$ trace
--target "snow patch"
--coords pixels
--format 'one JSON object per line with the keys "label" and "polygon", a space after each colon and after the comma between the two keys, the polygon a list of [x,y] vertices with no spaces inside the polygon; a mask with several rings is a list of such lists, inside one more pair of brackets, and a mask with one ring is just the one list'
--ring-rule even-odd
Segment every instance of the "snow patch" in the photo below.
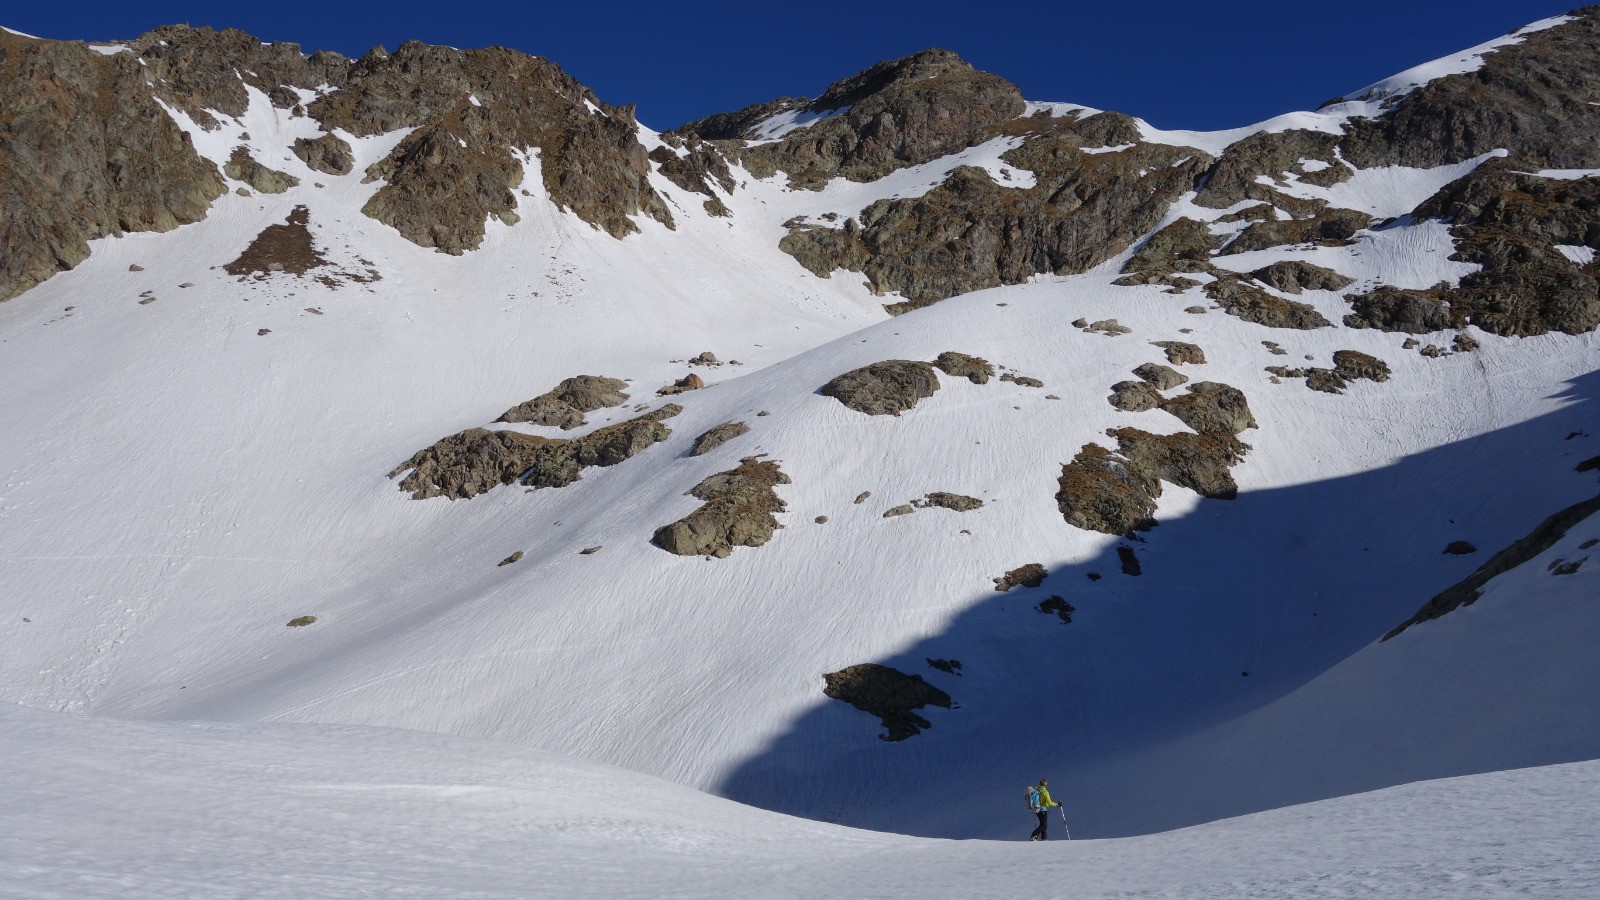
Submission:
{"label": "snow patch", "polygon": [[1288,173],[1281,182],[1259,175],[1256,181],[1276,188],[1288,195],[1305,199],[1323,199],[1333,207],[1360,210],[1380,219],[1397,217],[1410,212],[1419,204],[1447,185],[1469,174],[1489,159],[1508,155],[1505,150],[1496,150],[1459,163],[1427,169],[1402,166],[1392,166],[1357,169],[1347,180],[1325,187],[1301,181],[1296,173]]}
{"label": "snow patch", "polygon": [[1556,249],[1570,260],[1581,266],[1587,266],[1595,259],[1595,250],[1589,247],[1580,245],[1556,245]]}
{"label": "snow patch", "polygon": [[834,110],[815,112],[800,108],[783,111],[767,118],[753,126],[750,130],[752,144],[766,143],[775,141],[796,130],[810,127],[819,122],[847,113],[851,107],[845,106]]}

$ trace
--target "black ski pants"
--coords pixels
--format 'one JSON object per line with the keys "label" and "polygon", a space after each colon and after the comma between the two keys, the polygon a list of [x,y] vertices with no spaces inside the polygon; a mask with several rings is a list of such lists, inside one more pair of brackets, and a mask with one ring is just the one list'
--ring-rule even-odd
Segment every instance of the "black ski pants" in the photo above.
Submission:
{"label": "black ski pants", "polygon": [[1047,810],[1040,810],[1036,813],[1038,820],[1038,825],[1030,835],[1030,839],[1048,840],[1048,829],[1049,819]]}

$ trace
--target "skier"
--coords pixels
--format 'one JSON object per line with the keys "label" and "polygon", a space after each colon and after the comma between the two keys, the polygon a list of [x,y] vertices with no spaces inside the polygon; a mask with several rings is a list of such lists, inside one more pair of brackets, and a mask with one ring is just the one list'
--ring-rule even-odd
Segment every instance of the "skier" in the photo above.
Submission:
{"label": "skier", "polygon": [[1038,784],[1028,789],[1029,809],[1037,816],[1038,824],[1030,836],[1030,841],[1048,841],[1048,812],[1050,808],[1060,806],[1052,800],[1047,787],[1047,779],[1041,778]]}

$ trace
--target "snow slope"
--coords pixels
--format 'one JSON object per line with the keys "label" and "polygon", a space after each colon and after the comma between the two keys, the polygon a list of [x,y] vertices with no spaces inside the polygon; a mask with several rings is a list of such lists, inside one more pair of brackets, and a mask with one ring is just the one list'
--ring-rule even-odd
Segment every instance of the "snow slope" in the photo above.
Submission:
{"label": "snow slope", "polygon": [[[1121,258],[1094,272],[968,294],[892,320],[854,274],[815,278],[776,248],[792,216],[850,215],[880,197],[918,195],[958,165],[980,165],[1025,187],[1032,175],[1003,165],[1004,139],[869,183],[798,192],[738,170],[730,220],[705,215],[701,197],[654,178],[678,222],[618,242],[530,195],[513,227],[491,222],[484,248],[457,258],[422,250],[359,212],[374,190],[358,174],[404,135],[355,140],[357,173],[339,178],[309,171],[286,148],[308,128],[253,93],[250,112],[209,136],[185,121],[201,151],[220,163],[247,131],[254,157],[303,181],[282,196],[224,196],[203,223],[95,242],[91,259],[0,307],[0,593],[13,617],[0,634],[0,699],[39,709],[141,720],[382,725],[522,744],[572,758],[553,767],[606,763],[775,809],[853,825],[938,836],[1007,837],[1016,830],[1018,787],[1046,773],[1065,789],[1084,836],[1134,834],[1427,778],[1600,757],[1600,713],[1580,692],[1594,681],[1594,565],[1557,578],[1536,563],[1503,577],[1480,603],[1379,645],[1375,639],[1554,511],[1594,493],[1594,477],[1573,467],[1595,454],[1596,335],[1500,339],[1468,329],[1482,349],[1431,360],[1401,347],[1402,335],[1341,328],[1287,332],[1187,309],[1205,298],[1111,285]],[[1183,373],[1244,390],[1258,423],[1231,503],[1168,487],[1135,577],[1119,574],[1118,540],[1065,525],[1054,499],[1061,464],[1113,426],[1179,431],[1165,412],[1119,413],[1104,398],[1138,364],[1163,360],[1152,340],[1192,340],[1209,358]],[[628,378],[641,404],[703,350],[743,364],[697,370],[711,386],[683,396],[670,440],[561,490],[504,487],[469,501],[411,501],[384,474],[418,449],[584,373]],[[721,561],[670,556],[647,540],[698,504],[683,491],[754,452],[782,462],[785,530]],[[1424,287],[1464,276],[1443,224],[1397,220],[1339,248],[1279,248],[1217,259],[1244,272],[1281,258],[1306,259],[1373,285]],[[940,392],[898,418],[863,416],[814,391],[838,373],[882,359],[931,359],[945,349],[982,356],[1046,386],[941,378]],[[873,718],[822,696],[822,675],[864,661],[926,675],[960,706],[925,712],[934,727],[904,743],[883,743]],[[339,266],[378,270],[380,282],[331,284],[281,275],[240,283],[219,268],[299,204],[309,208],[314,235]],[[1318,195],[1380,215],[1399,215],[1471,166],[1369,171]],[[1340,348],[1387,360],[1394,377],[1334,396],[1267,375],[1266,365],[1326,365]],[[882,519],[882,512],[935,490],[982,497],[984,509]],[[373,731],[194,728],[270,748],[278,733],[380,742]],[[992,578],[1030,561],[1052,571],[1041,590],[994,593]],[[737,419],[753,430],[706,457],[685,455],[696,434]],[[1299,295],[1336,323],[1348,304],[1332,291]],[[1078,608],[1069,626],[1035,608],[1054,593]],[[1116,317],[1133,333],[1109,338],[1071,325]],[[961,677],[929,670],[927,658],[962,659]],[[622,407],[590,414],[591,428],[634,415]],[[1234,136],[1167,136],[1204,149]],[[1439,552],[1460,538],[1481,548],[1465,558]],[[1168,216],[1221,217],[1183,201]],[[697,797],[713,821],[734,808]]]}
{"label": "snow slope", "polygon": [[1059,840],[1044,844],[928,840],[852,830],[756,810],[641,775],[516,747],[413,732],[334,726],[232,726],[83,719],[6,706],[0,710],[0,747],[12,762],[0,779],[8,798],[0,808],[0,858],[7,860],[2,892],[11,898],[438,897],[782,898],[787,897],[1187,897],[1588,897],[1600,890],[1600,875],[1589,851],[1600,838],[1592,807],[1600,798],[1600,763],[1590,762],[1417,784],[1156,835],[1111,841]]}

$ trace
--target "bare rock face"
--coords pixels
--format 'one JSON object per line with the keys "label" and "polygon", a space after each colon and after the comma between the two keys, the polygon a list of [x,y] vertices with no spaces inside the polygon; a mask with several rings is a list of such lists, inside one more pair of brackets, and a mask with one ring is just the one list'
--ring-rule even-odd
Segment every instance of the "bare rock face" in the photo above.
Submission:
{"label": "bare rock face", "polygon": [[314,138],[297,138],[291,148],[293,153],[311,169],[331,175],[340,176],[348,174],[354,169],[354,158],[352,149],[348,143],[334,134],[324,134]]}
{"label": "bare rock face", "polygon": [[932,396],[940,386],[933,365],[925,362],[902,360],[887,360],[855,369],[837,376],[819,389],[819,393],[836,399],[850,409],[870,415],[897,415],[914,407],[919,400]]}
{"label": "bare rock face", "polygon": [[1354,210],[1329,208],[1321,210],[1308,218],[1261,221],[1250,226],[1221,251],[1224,256],[1292,244],[1313,244],[1323,246],[1343,246],[1351,243],[1356,232],[1369,226],[1372,220],[1368,214]]}
{"label": "bare rock face", "polygon": [[700,456],[710,452],[730,440],[748,433],[750,429],[746,422],[732,421],[723,423],[712,428],[695,438],[690,451],[689,456]]}
{"label": "bare rock face", "polygon": [[585,425],[585,414],[599,409],[619,406],[629,401],[629,395],[623,392],[628,384],[618,379],[600,376],[580,375],[565,379],[550,391],[506,411],[495,421],[511,423],[528,423],[570,430]]}
{"label": "bare rock face", "polygon": [[1133,374],[1141,380],[1159,391],[1171,390],[1187,382],[1188,378],[1172,368],[1154,363],[1144,363],[1134,369]]}
{"label": "bare rock face", "polygon": [[933,365],[944,373],[953,377],[965,377],[974,384],[986,384],[994,374],[994,367],[987,360],[952,351],[944,351],[935,359]]}
{"label": "bare rock face", "polygon": [[[1063,467],[1058,483],[1057,504],[1066,522],[1077,527],[1113,535],[1131,535],[1157,525],[1153,516],[1163,481],[1185,487],[1209,498],[1234,499],[1238,488],[1229,470],[1240,462],[1248,449],[1235,435],[1256,425],[1244,395],[1232,386],[1211,382],[1191,384],[1187,395],[1159,401],[1161,407],[1197,432],[1159,435],[1132,428],[1115,428],[1106,433],[1118,442],[1115,451],[1091,442]],[[1155,390],[1139,381],[1146,390]]]}
{"label": "bare rock face", "polygon": [[1072,614],[1076,612],[1076,608],[1059,595],[1054,595],[1039,603],[1038,608],[1041,612],[1056,615],[1063,624],[1070,624],[1072,620]]}
{"label": "bare rock face", "polygon": [[325,84],[340,86],[351,63],[339,54],[322,51],[304,56],[298,44],[283,42],[266,43],[238,29],[193,28],[185,25],[162,26],[129,43],[132,54],[125,54],[147,77],[160,97],[209,131],[221,126],[210,110],[234,117],[242,116],[248,108],[247,85],[267,94],[276,107],[289,110],[298,105],[299,95],[290,88],[313,90]]}
{"label": "bare rock face", "polygon": [[1029,563],[1007,572],[1002,576],[994,578],[996,592],[1006,592],[1015,587],[1035,588],[1039,587],[1048,575],[1046,568],[1040,563]]}
{"label": "bare rock face", "polygon": [[1103,112],[1084,120],[1060,119],[1037,123],[1040,132],[1002,156],[1009,163],[1036,173],[1035,187],[1019,188],[996,182],[986,171],[972,167],[954,169],[944,183],[920,197],[877,201],[839,228],[800,224],[779,245],[813,273],[825,276],[837,269],[861,272],[877,292],[897,291],[906,299],[886,307],[896,315],[960,293],[1024,281],[1038,273],[1070,274],[1085,271],[1117,254],[1157,225],[1170,205],[1204,173],[1210,158],[1191,149],[1141,143],[1119,153],[1082,153],[1082,147],[1095,145],[1087,137],[1109,127],[1127,141],[1139,141],[1137,130],[1127,118]]}
{"label": "bare rock face", "polygon": [[1600,98],[1591,75],[1600,60],[1600,13],[1592,6],[1574,10],[1576,20],[1521,37],[1519,41],[1486,54],[1476,71],[1439,78],[1398,99],[1382,117],[1353,119],[1339,146],[1343,156],[1357,166],[1394,165],[1429,167],[1458,162],[1504,147],[1525,168],[1600,168],[1600,108],[1591,104]]}
{"label": "bare rock face", "polygon": [[676,131],[703,139],[755,137],[751,128],[778,112],[797,109],[807,118],[825,117],[774,142],[743,148],[740,161],[753,173],[763,177],[779,170],[788,173],[791,186],[817,189],[835,176],[857,181],[872,181],[904,166],[920,164],[984,141],[996,127],[1022,114],[1026,107],[1018,87],[998,76],[976,70],[952,52],[936,49],[881,63],[832,85],[810,103],[786,99],[689,123]]}
{"label": "bare rock face", "polygon": [[410,472],[400,483],[400,488],[411,493],[413,500],[443,496],[463,500],[516,481],[533,488],[563,487],[580,479],[583,468],[616,465],[669,436],[671,432],[661,421],[682,412],[681,406],[669,405],[636,418],[602,428],[576,439],[551,439],[514,432],[472,428],[445,438],[420,451],[388,474],[391,479]]}
{"label": "bare rock face", "polygon": [[1332,369],[1315,367],[1294,369],[1278,366],[1266,368],[1268,372],[1279,377],[1305,378],[1307,386],[1314,390],[1340,395],[1352,381],[1364,379],[1382,383],[1389,379],[1391,371],[1387,364],[1373,356],[1353,350],[1341,350],[1334,353],[1334,365]]}
{"label": "bare rock face", "polygon": [[1329,269],[1299,260],[1284,260],[1269,265],[1251,273],[1251,277],[1262,283],[1286,293],[1298,294],[1305,290],[1321,290],[1338,291],[1350,286],[1355,280]]}
{"label": "bare rock face", "polygon": [[670,384],[658,389],[657,394],[663,396],[679,394],[704,388],[706,384],[700,375],[692,372]]}
{"label": "bare rock face", "polygon": [[1425,334],[1454,327],[1461,322],[1459,318],[1438,295],[1438,291],[1423,292],[1383,286],[1368,293],[1350,298],[1352,313],[1344,316],[1344,325],[1353,328],[1371,328],[1389,332],[1401,332],[1411,334]]}
{"label": "bare rock face", "polygon": [[516,151],[539,152],[544,187],[555,204],[617,238],[639,230],[629,216],[640,213],[671,226],[670,211],[648,183],[650,166],[630,107],[608,107],[551,61],[500,48],[461,51],[412,41],[390,54],[370,53],[352,64],[341,89],[311,103],[306,112],[324,125],[364,137],[406,127],[417,129],[367,172],[368,177],[387,181],[363,209],[365,213],[396,228],[411,241],[455,255],[476,247],[482,239],[487,218],[517,221],[515,190],[525,174]]}
{"label": "bare rock face", "polygon": [[1116,383],[1112,388],[1112,393],[1107,399],[1109,404],[1120,411],[1136,413],[1158,408],[1163,401],[1163,397],[1153,386],[1146,382],[1129,380]]}
{"label": "bare rock face", "polygon": [[786,503],[775,494],[774,486],[791,483],[775,461],[763,461],[749,456],[737,468],[712,475],[686,493],[706,502],[685,518],[657,529],[652,538],[653,544],[674,554],[687,556],[700,555],[726,558],[735,546],[757,547],[765,544],[780,525],[772,514],[786,510]]}
{"label": "bare rock face", "polygon": [[272,194],[280,193],[300,184],[300,180],[295,177],[264,166],[252,157],[248,149],[241,145],[234,149],[228,161],[223,168],[223,173],[229,178],[247,183],[254,189],[263,193]]}
{"label": "bare rock face", "polygon": [[1499,336],[1531,336],[1554,331],[1577,335],[1600,327],[1600,270],[1593,262],[1581,266],[1556,249],[1560,244],[1600,248],[1600,187],[1592,179],[1560,180],[1546,179],[1516,171],[1515,165],[1496,160],[1452,184],[1419,206],[1414,216],[1449,220],[1458,251],[1450,258],[1477,264],[1482,268],[1463,277],[1457,287],[1440,290],[1454,323],[1468,322]]}
{"label": "bare rock face", "polygon": [[1211,270],[1210,255],[1223,243],[1223,238],[1212,234],[1207,224],[1191,218],[1180,218],[1153,234],[1123,267],[1123,273],[1142,275],[1149,279],[1174,273],[1207,271]]}
{"label": "bare rock face", "polygon": [[913,505],[919,508],[937,507],[962,512],[975,510],[983,507],[984,503],[980,499],[964,495],[941,491],[927,493],[924,499],[912,501]]}
{"label": "bare rock face", "polygon": [[872,663],[862,663],[825,675],[825,695],[878,717],[886,731],[879,738],[886,741],[902,741],[931,727],[931,723],[913,711],[930,705],[948,709],[953,705],[950,696],[943,691],[929,684],[919,675],[910,675],[886,666]]}
{"label": "bare rock face", "polygon": [[1276,297],[1257,287],[1230,275],[1220,275],[1216,280],[1205,285],[1204,290],[1227,313],[1243,320],[1268,327],[1305,330],[1332,326],[1330,322],[1309,305]]}
{"label": "bare rock face", "polygon": [[1162,348],[1170,364],[1174,365],[1195,364],[1200,365],[1205,364],[1206,358],[1203,349],[1194,344],[1180,341],[1153,341],[1152,345]]}
{"label": "bare rock face", "polygon": [[704,208],[710,215],[727,216],[732,214],[713,188],[718,186],[724,193],[731,193],[736,187],[732,172],[722,151],[714,144],[691,135],[668,134],[661,136],[665,146],[659,146],[650,152],[649,157],[661,174],[683,189],[705,195]]}
{"label": "bare rock face", "polygon": [[58,272],[70,269],[89,256],[88,240],[133,231],[166,231],[201,219],[225,187],[214,166],[197,155],[189,139],[158,104],[144,73],[130,54],[102,56],[82,44],[34,39],[0,31],[0,224],[0,300],[9,299]]}
{"label": "bare rock face", "polygon": [[[1349,178],[1352,170],[1334,155],[1339,135],[1303,130],[1289,130],[1276,132],[1262,132],[1237,141],[1224,151],[1195,201],[1198,205],[1221,210],[1248,199],[1261,200],[1300,215],[1310,211],[1309,206],[1321,203],[1292,197],[1273,187],[1291,172],[1303,180],[1326,185]],[[1312,172],[1305,170],[1301,160],[1315,160],[1327,164],[1327,168]]]}

